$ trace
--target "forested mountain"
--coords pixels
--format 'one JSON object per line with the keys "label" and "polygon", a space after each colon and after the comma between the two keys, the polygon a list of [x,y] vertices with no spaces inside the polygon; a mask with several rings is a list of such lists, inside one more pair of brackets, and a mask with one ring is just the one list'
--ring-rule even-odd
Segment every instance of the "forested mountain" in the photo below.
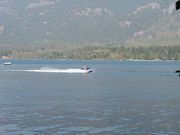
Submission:
{"label": "forested mountain", "polygon": [[180,44],[180,11],[175,11],[175,4],[176,0],[0,0],[0,48],[13,47],[13,48],[20,47],[51,46],[78,45],[107,45],[130,44],[140,44],[147,45],[151,44],[156,45],[175,45]]}

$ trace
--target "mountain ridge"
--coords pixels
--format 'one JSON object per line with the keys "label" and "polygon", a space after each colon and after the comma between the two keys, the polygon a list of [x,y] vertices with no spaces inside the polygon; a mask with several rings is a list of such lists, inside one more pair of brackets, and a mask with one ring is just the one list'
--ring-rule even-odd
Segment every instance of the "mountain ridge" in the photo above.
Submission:
{"label": "mountain ridge", "polygon": [[148,42],[150,44],[175,44],[180,43],[180,22],[180,13],[175,10],[175,0],[168,0],[164,2],[163,0],[149,0],[151,1],[142,0],[135,2],[131,0],[123,1],[112,0],[110,3],[108,0],[98,0],[100,1],[92,0],[67,0],[69,1],[61,0],[32,0],[23,1],[19,0],[15,1],[7,0],[2,0],[0,3],[0,47],[6,44],[10,46],[26,46],[30,45],[34,46],[43,45],[55,45],[60,46],[65,45],[109,44],[144,44]]}

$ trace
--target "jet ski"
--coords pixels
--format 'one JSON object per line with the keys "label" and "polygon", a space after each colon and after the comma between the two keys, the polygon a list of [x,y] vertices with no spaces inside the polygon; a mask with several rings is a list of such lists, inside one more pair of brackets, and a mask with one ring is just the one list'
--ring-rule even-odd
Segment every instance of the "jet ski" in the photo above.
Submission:
{"label": "jet ski", "polygon": [[84,65],[83,66],[81,70],[85,73],[90,73],[94,71],[95,70]]}
{"label": "jet ski", "polygon": [[82,72],[86,73],[90,73],[94,71],[94,69],[90,68],[88,69],[82,69],[81,68]]}

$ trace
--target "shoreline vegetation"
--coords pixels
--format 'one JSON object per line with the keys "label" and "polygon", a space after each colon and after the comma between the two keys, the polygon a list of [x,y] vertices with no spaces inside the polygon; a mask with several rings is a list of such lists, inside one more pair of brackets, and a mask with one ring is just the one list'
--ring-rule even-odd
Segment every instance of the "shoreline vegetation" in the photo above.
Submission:
{"label": "shoreline vegetation", "polygon": [[85,46],[61,47],[57,47],[49,48],[51,47],[45,48],[41,47],[37,48],[32,48],[10,49],[1,49],[0,52],[0,58],[4,58],[19,59],[68,59],[89,60],[119,60],[169,60],[180,60],[180,45],[166,46],[126,46],[123,45],[119,46]]}

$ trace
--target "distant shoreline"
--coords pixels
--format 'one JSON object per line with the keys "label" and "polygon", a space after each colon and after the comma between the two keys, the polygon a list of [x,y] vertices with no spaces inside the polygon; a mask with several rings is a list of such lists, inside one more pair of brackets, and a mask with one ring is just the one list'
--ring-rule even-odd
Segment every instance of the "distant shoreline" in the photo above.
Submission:
{"label": "distant shoreline", "polygon": [[176,62],[180,62],[180,60],[164,60],[156,59],[152,60],[140,59],[131,59],[123,60],[119,59],[121,60],[106,59],[40,59],[26,58],[19,58],[5,59],[0,58],[1,61],[6,61],[21,60],[32,60],[37,61],[35,60],[39,61],[37,60],[43,60],[41,61],[46,60],[52,61],[50,60],[54,61],[52,60],[63,61],[120,61],[124,62],[122,61],[138,62],[171,62],[175,61]]}
{"label": "distant shoreline", "polygon": [[112,60],[133,61],[165,61],[170,60],[174,61],[176,60],[180,60],[180,45],[177,45],[173,46],[85,46],[69,48],[52,48],[54,49],[48,48],[36,48],[29,50],[22,50],[0,50],[0,57],[3,59],[51,59],[72,60]]}

